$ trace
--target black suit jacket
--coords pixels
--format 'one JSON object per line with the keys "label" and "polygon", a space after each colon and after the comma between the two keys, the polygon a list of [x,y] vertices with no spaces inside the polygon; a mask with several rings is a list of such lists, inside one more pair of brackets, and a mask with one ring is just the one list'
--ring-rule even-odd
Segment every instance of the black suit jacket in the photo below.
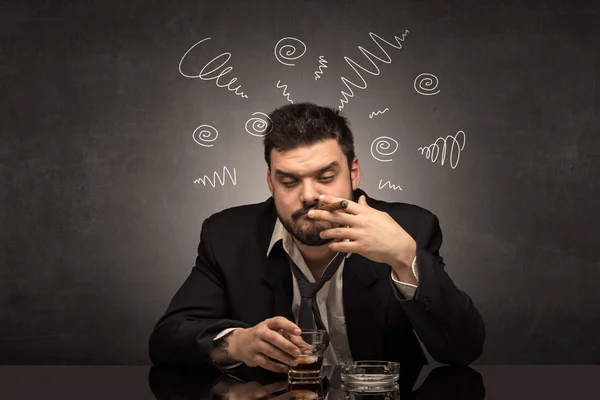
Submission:
{"label": "black suit jacket", "polygon": [[[196,264],[154,328],[149,341],[150,359],[156,365],[189,365],[218,367],[210,358],[213,339],[223,329],[231,327],[251,327],[270,317],[281,316],[294,320],[291,308],[293,296],[292,275],[281,244],[275,247],[267,258],[266,254],[277,218],[273,198],[262,203],[235,207],[216,213],[203,222]],[[414,329],[432,357],[444,364],[469,364],[480,356],[485,338],[484,322],[469,296],[456,287],[444,269],[445,265],[439,251],[442,241],[442,234],[437,217],[423,208],[403,203],[388,203],[367,197],[368,206],[386,212],[416,240],[419,281],[417,289],[412,299],[405,298],[392,281],[390,265],[374,262],[355,253],[346,259],[343,274],[343,303],[351,355],[354,360],[380,359],[408,363],[428,364],[414,333]],[[365,193],[360,189],[354,192],[354,200]]]}

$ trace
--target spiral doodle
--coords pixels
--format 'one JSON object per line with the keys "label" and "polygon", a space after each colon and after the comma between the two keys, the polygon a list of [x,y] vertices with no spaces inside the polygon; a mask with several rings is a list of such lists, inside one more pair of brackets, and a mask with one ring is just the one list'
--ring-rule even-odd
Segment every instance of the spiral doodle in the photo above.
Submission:
{"label": "spiral doodle", "polygon": [[210,125],[203,124],[196,128],[193,133],[193,140],[198,144],[205,147],[212,147],[214,146],[213,142],[218,138],[218,130]]}
{"label": "spiral doodle", "polygon": [[417,92],[422,95],[432,95],[439,94],[440,90],[435,91],[439,83],[438,79],[435,75],[427,73],[422,73],[416,77],[414,83],[414,87]]}
{"label": "spiral doodle", "polygon": [[[379,158],[374,155],[374,150],[380,155],[384,156],[388,156],[393,154],[397,151],[398,147],[398,142],[390,137],[383,136],[376,139],[372,142],[371,149],[371,153],[374,158],[379,161],[384,162],[388,162],[393,160],[389,159],[385,160]],[[391,151],[385,152],[387,150],[391,148],[392,146],[396,146]]]}
{"label": "spiral doodle", "polygon": [[[268,132],[266,132],[267,127],[270,120],[267,114],[260,112],[256,112],[252,114],[252,116],[259,115],[265,118],[259,117],[255,117],[251,118],[246,122],[245,127],[246,131],[250,134],[254,136],[261,137],[265,136]],[[250,128],[248,127],[250,123]]]}
{"label": "spiral doodle", "polygon": [[[284,65],[289,66],[294,66],[294,63],[287,63],[282,60],[290,61],[297,60],[305,54],[306,50],[306,46],[303,42],[298,39],[291,37],[284,37],[278,41],[275,47],[274,52],[275,56],[278,61]],[[285,43],[280,46],[281,42],[285,40],[298,42],[303,48],[302,52],[299,55],[295,55],[297,51],[301,51],[292,44]]]}

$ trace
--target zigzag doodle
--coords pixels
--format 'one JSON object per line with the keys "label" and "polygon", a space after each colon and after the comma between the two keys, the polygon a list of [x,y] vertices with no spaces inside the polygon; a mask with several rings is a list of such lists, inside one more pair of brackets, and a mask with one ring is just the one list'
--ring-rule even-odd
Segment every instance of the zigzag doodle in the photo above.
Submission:
{"label": "zigzag doodle", "polygon": [[389,110],[390,109],[386,108],[382,111],[380,111],[372,112],[369,116],[369,118],[372,119],[373,117],[374,116],[382,114]]}
{"label": "zigzag doodle", "polygon": [[398,185],[399,186],[391,184],[390,180],[382,184],[382,180],[380,180],[379,184],[379,188],[380,190],[387,185],[390,188],[394,190],[402,190],[402,188]]}
{"label": "zigzag doodle", "polygon": [[328,62],[324,59],[324,56],[320,56],[319,59],[319,64],[318,71],[315,71],[315,81],[319,79],[323,73],[323,69],[328,68],[327,65],[324,65]]}
{"label": "zigzag doodle", "polygon": [[289,98],[290,94],[288,93],[286,93],[287,87],[287,85],[284,85],[280,86],[280,81],[278,81],[277,84],[277,88],[283,88],[283,94],[291,104],[292,103],[294,102]]}
{"label": "zigzag doodle", "polygon": [[224,166],[223,171],[222,178],[216,170],[213,174],[213,179],[211,180],[206,174],[204,177],[196,179],[193,183],[198,184],[202,183],[205,187],[207,185],[206,181],[214,188],[218,180],[223,187],[225,184],[225,173],[227,173],[233,185],[236,185],[236,172],[234,167],[233,170],[233,177],[226,166]]}
{"label": "zigzag doodle", "polygon": [[392,62],[391,58],[378,41],[378,40],[396,49],[402,49],[402,43],[409,32],[407,29],[401,37],[393,36],[398,44],[397,46],[385,40],[379,36],[371,32],[369,34],[374,43],[384,52],[386,59],[380,58],[375,55],[361,46],[358,46],[359,49],[371,63],[375,67],[375,71],[371,71],[363,67],[348,57],[343,57],[356,73],[362,82],[362,87],[350,81],[344,77],[341,77],[342,82],[345,84],[350,93],[346,93],[342,89],[341,93],[343,98],[339,100],[341,104],[339,107],[340,112],[344,108],[344,104],[348,103],[350,98],[354,97],[354,93],[350,86],[351,85],[359,89],[366,89],[367,85],[366,81],[358,70],[359,69],[372,75],[378,76],[381,73],[377,65],[372,59],[375,59],[387,64]]}

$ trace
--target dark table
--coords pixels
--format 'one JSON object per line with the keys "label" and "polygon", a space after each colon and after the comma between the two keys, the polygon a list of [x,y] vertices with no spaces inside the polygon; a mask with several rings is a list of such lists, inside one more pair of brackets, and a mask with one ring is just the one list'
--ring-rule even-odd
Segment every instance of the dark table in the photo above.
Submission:
{"label": "dark table", "polygon": [[[285,376],[272,374],[261,370],[246,368],[239,369],[233,376],[217,374],[193,368],[162,368],[142,366],[0,366],[0,398],[5,399],[76,399],[80,400],[103,399],[176,399],[181,400],[204,399],[251,400],[275,390],[266,398],[286,400],[294,398],[285,387]],[[387,400],[404,399],[557,399],[600,398],[597,386],[600,382],[600,365],[562,366],[484,366],[474,365],[470,367],[441,366],[402,367],[398,388]],[[339,370],[335,369],[330,374],[331,379],[325,381],[324,389],[328,400],[341,399],[369,400],[386,399],[384,395],[370,395],[345,391],[340,387]]]}

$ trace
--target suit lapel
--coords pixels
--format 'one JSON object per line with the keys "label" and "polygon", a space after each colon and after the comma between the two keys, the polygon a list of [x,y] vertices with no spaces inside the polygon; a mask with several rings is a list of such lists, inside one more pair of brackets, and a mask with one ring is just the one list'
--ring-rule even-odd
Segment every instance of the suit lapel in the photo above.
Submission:
{"label": "suit lapel", "polygon": [[[293,322],[294,319],[291,307],[293,298],[293,282],[290,269],[282,248],[274,248],[269,257],[267,257],[264,275],[262,279],[264,284],[272,291],[273,297],[272,309],[275,315],[284,317]],[[280,244],[275,247],[281,247]]]}
{"label": "suit lapel", "polygon": [[258,244],[261,254],[265,259],[261,280],[264,285],[272,294],[272,303],[270,309],[271,315],[282,316],[294,322],[291,306],[293,298],[293,283],[290,269],[281,243],[276,244],[268,257],[266,255],[277,217],[273,199],[269,198],[266,203],[267,205],[266,211],[259,223],[259,233],[257,236]]}
{"label": "suit lapel", "polygon": [[353,360],[361,360],[379,358],[383,358],[383,334],[385,321],[386,307],[383,285],[388,282],[380,277],[373,262],[357,254],[352,254],[345,262],[343,273],[343,296],[347,335]]}

